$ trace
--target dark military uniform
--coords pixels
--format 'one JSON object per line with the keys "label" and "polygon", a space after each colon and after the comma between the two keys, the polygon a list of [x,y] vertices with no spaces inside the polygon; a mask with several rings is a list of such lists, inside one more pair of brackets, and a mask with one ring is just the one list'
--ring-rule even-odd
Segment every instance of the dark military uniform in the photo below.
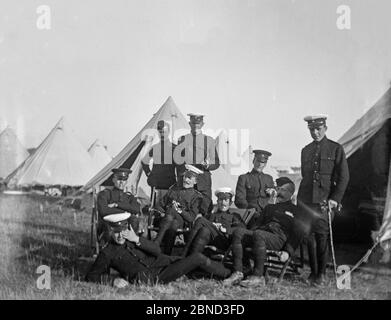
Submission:
{"label": "dark military uniform", "polygon": [[[204,217],[198,218],[189,235],[189,239],[184,251],[183,255],[189,255],[198,252],[202,252],[207,244],[211,244],[221,250],[225,250],[229,247],[232,233],[234,229],[240,227],[245,228],[245,225],[240,215],[229,211],[223,212],[218,211],[216,212],[212,212]],[[213,223],[220,223],[225,230],[224,232],[217,228]]]}
{"label": "dark military uniform", "polygon": [[[177,230],[186,227],[190,227],[198,214],[204,214],[201,206],[203,198],[201,193],[193,188],[188,188],[180,187],[177,185],[173,185],[166,194],[157,208],[157,210],[165,213],[165,215],[160,222],[158,235],[155,240],[158,243],[162,243],[164,253],[170,254],[174,245]],[[179,203],[182,212],[178,212],[173,205],[173,201]]]}
{"label": "dark military uniform", "polygon": [[[128,212],[133,215],[129,218],[129,222],[137,233],[139,221],[137,216],[140,212],[140,206],[135,197],[130,193],[126,193],[118,188],[106,189],[100,192],[99,193],[97,199],[98,217],[99,215],[98,228],[98,237],[101,239],[100,244],[103,245],[108,242],[108,235],[106,225],[102,222],[102,218],[107,215]],[[109,205],[115,203],[117,204],[117,207],[110,208]]]}
{"label": "dark military uniform", "polygon": [[[171,143],[168,139],[164,140],[162,139],[158,144],[153,145],[151,149],[147,155],[143,160],[142,165],[144,171],[147,177],[147,181],[148,185],[157,189],[161,189],[165,190],[169,189],[172,185],[176,183],[176,166],[173,157],[173,153],[176,146],[175,144]],[[153,159],[152,171],[150,168],[149,164],[149,159]]]}
{"label": "dark military uniform", "polygon": [[154,283],[158,281],[163,283],[167,283],[176,279],[198,268],[210,274],[224,278],[230,274],[230,270],[224,267],[223,264],[213,261],[201,254],[195,254],[184,259],[161,254],[159,246],[152,242],[144,238],[140,238],[138,246],[132,242],[126,241],[124,245],[119,245],[112,242],[102,250],[92,266],[86,276],[86,281],[95,282],[101,282],[103,276],[110,267],[119,272],[120,276],[128,281],[139,281],[143,283]]}
{"label": "dark military uniform", "polygon": [[232,238],[232,247],[234,262],[233,270],[243,272],[243,249],[246,247],[252,247],[252,253],[254,257],[254,276],[263,276],[264,270],[264,263],[266,259],[266,250],[280,250],[284,248],[292,255],[303,237],[303,231],[299,222],[300,212],[297,207],[290,201],[280,203],[267,205],[264,210],[264,212],[257,220],[251,230],[239,228],[234,231]]}
{"label": "dark military uniform", "polygon": [[[196,189],[204,195],[203,202],[204,211],[207,212],[212,202],[212,193],[211,189],[212,185],[211,176],[211,171],[215,170],[220,166],[220,162],[216,148],[216,143],[213,138],[202,133],[195,135],[190,133],[180,138],[178,142],[178,145],[174,153],[174,157],[180,165],[178,168],[178,177],[181,177],[185,169],[184,163],[189,164],[203,171],[203,173],[198,175]],[[206,168],[201,163],[206,160],[208,160],[209,164]]]}
{"label": "dark military uniform", "polygon": [[268,203],[269,197],[266,193],[266,189],[270,188],[274,188],[273,178],[269,175],[262,172],[260,173],[253,169],[252,171],[245,174],[239,176],[236,187],[235,205],[241,209],[246,209],[255,208],[259,214],[262,211]]}
{"label": "dark military uniform", "polygon": [[[313,276],[318,276],[324,274],[326,269],[328,240],[329,228],[327,211],[322,211],[319,204],[330,199],[340,203],[348,183],[349,179],[349,172],[346,157],[343,149],[341,145],[325,137],[319,142],[313,141],[302,149],[301,156],[301,171],[303,179],[301,181],[297,197],[299,205],[310,221],[311,229],[314,233],[311,237],[316,236],[309,239],[309,259]],[[315,239],[317,245],[317,260],[315,257]]]}

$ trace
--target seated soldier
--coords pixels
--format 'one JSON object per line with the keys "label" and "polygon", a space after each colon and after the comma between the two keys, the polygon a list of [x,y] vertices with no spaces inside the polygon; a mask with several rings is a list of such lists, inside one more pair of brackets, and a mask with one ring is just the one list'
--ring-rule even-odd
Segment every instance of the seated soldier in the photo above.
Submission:
{"label": "seated soldier", "polygon": [[[234,261],[233,266],[234,271],[232,275],[224,281],[224,285],[232,285],[241,282],[241,285],[248,287],[265,284],[264,273],[264,264],[266,260],[266,250],[281,250],[285,246],[290,253],[293,253],[295,248],[299,245],[302,235],[299,226],[299,216],[300,212],[297,207],[291,201],[295,188],[294,184],[288,177],[282,177],[277,180],[277,203],[267,205],[263,215],[259,217],[251,230],[239,228],[234,231],[232,238],[232,252]],[[243,272],[243,249],[247,247],[251,247],[254,260],[254,266],[253,273],[246,280],[242,281],[244,277]]]}
{"label": "seated soldier", "polygon": [[164,217],[160,220],[159,231],[155,239],[155,243],[162,246],[164,253],[170,255],[174,246],[178,228],[182,229],[186,227],[190,227],[197,216],[205,214],[202,211],[201,206],[203,198],[201,193],[194,189],[194,187],[197,182],[197,175],[201,171],[190,165],[186,165],[186,169],[182,181],[182,186],[175,185],[169,189],[168,193],[163,198],[157,210],[164,214]]}
{"label": "seated soldier", "polygon": [[124,191],[131,170],[126,168],[120,168],[116,169],[112,169],[113,175],[113,179],[114,189],[106,189],[98,193],[97,201],[98,217],[99,221],[98,228],[98,237],[100,240],[100,246],[104,246],[109,241],[106,224],[104,224],[102,219],[107,215],[116,214],[127,212],[131,213],[129,220],[135,230],[138,230],[139,221],[137,216],[140,212],[140,206],[135,197],[130,193]]}
{"label": "seated soldier", "polygon": [[143,283],[157,283],[155,282],[167,283],[176,279],[194,270],[199,269],[218,277],[225,278],[232,272],[229,269],[225,268],[223,264],[209,259],[200,253],[195,254],[185,258],[170,256],[161,254],[160,247],[153,242],[138,236],[128,224],[129,213],[122,213],[113,215],[105,216],[104,219],[109,225],[111,237],[111,241],[99,254],[86,276],[86,281],[101,283],[104,275],[110,267],[119,272],[119,277],[114,280],[114,286],[121,288],[125,287],[132,281],[137,281]]}
{"label": "seated soldier", "polygon": [[223,251],[227,250],[231,242],[231,236],[234,228],[239,227],[245,228],[245,225],[239,214],[230,212],[230,206],[232,206],[234,193],[231,188],[218,188],[215,193],[217,197],[217,212],[212,212],[204,217],[201,217],[197,219],[189,235],[187,244],[183,253],[183,257],[189,255],[199,252],[203,252],[206,245],[210,244]]}

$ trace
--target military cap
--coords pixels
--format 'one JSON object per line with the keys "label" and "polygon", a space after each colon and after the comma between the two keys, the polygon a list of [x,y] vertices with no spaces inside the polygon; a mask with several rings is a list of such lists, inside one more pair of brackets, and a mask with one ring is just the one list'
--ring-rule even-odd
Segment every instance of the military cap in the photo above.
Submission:
{"label": "military cap", "polygon": [[224,198],[228,196],[231,198],[234,196],[234,192],[231,188],[227,187],[223,187],[216,189],[215,193],[216,197],[224,197]]}
{"label": "military cap", "polygon": [[129,174],[133,171],[127,168],[114,168],[116,169],[112,169],[112,171],[117,178],[121,180],[127,180],[129,175]]}
{"label": "military cap", "polygon": [[130,216],[130,213],[126,212],[122,213],[120,213],[108,215],[104,217],[103,218],[104,221],[111,227],[113,231],[118,232],[125,230],[128,226],[128,220]]}
{"label": "military cap", "polygon": [[290,184],[289,190],[293,193],[295,192],[295,185],[293,181],[287,177],[281,177],[276,179],[276,183],[277,187],[281,187],[286,184]]}
{"label": "military cap", "polygon": [[285,184],[294,184],[292,180],[287,177],[279,177],[281,178],[277,178],[276,181],[277,186],[279,187]]}
{"label": "military cap", "polygon": [[189,164],[185,164],[186,172],[185,170],[184,174],[189,175],[198,176],[198,175],[203,173],[203,171],[199,169],[194,166]]}
{"label": "military cap", "polygon": [[262,163],[266,163],[268,160],[268,158],[273,154],[269,152],[264,150],[253,150],[254,156],[255,157],[257,157]]}
{"label": "military cap", "polygon": [[202,123],[203,123],[203,119],[204,115],[200,114],[188,113],[190,114],[186,114],[190,117],[190,122],[193,123],[197,124]]}
{"label": "military cap", "polygon": [[316,128],[326,124],[327,115],[311,115],[313,116],[308,116],[304,117],[304,122],[305,120],[308,124],[308,128]]}

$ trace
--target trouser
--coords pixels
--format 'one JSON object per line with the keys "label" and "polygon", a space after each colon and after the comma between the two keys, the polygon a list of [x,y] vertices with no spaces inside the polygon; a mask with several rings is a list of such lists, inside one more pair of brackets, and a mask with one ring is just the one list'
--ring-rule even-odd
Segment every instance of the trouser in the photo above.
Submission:
{"label": "trouser", "polygon": [[253,274],[257,276],[264,276],[264,264],[266,260],[266,250],[281,250],[285,243],[286,237],[282,235],[263,230],[256,230],[252,231],[244,228],[238,228],[233,233],[232,239],[233,267],[234,271],[243,272],[243,248],[251,247],[254,260],[254,267]]}
{"label": "trouser", "polygon": [[[319,204],[306,204],[305,209],[311,211],[311,225],[310,234],[307,240],[307,245],[310,268],[311,268],[311,275],[318,277],[322,275],[325,275],[328,258],[329,236],[329,229],[328,216],[327,211],[322,211]],[[333,221],[334,214],[332,211],[331,218]]]}
{"label": "trouser", "polygon": [[162,250],[164,254],[171,255],[172,250],[174,246],[178,228],[179,229],[184,227],[184,222],[183,218],[177,213],[172,210],[167,213],[165,217],[161,221],[159,227],[159,231],[154,241],[160,245],[162,245]]}
{"label": "trouser", "polygon": [[210,244],[216,246],[218,249],[225,250],[227,249],[230,243],[228,237],[217,230],[215,226],[210,221],[203,217],[197,219],[195,224],[191,230],[189,234],[187,243],[185,247],[182,255],[187,256],[199,252],[203,252],[206,245]]}
{"label": "trouser", "polygon": [[172,263],[166,267],[159,273],[158,277],[158,281],[163,283],[167,283],[173,281],[186,274],[199,268],[204,271],[214,276],[221,278],[225,278],[230,275],[231,271],[225,267],[222,263],[214,261],[208,258],[204,255],[200,253],[196,253],[184,258],[179,260]]}

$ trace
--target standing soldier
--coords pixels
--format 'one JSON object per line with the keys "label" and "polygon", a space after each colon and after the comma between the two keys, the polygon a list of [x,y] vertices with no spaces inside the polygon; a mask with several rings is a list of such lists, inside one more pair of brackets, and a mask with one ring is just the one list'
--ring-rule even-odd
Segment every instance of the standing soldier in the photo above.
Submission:
{"label": "standing soldier", "polygon": [[138,215],[140,212],[140,206],[135,197],[130,193],[124,191],[131,170],[126,168],[120,168],[116,169],[112,169],[113,175],[113,179],[114,189],[106,189],[100,192],[99,193],[97,199],[98,217],[98,238],[101,247],[108,243],[108,235],[106,225],[103,221],[103,217],[113,214],[118,214],[128,212],[131,214],[129,222],[135,230],[138,230]]}
{"label": "standing soldier", "polygon": [[[156,189],[157,193],[157,198],[156,200],[158,203],[170,187],[176,183],[176,172],[175,164],[173,160],[173,152],[176,145],[169,140],[169,124],[163,120],[157,122],[157,128],[160,138],[160,142],[152,146],[152,147],[142,161],[142,167],[147,177],[147,182],[151,187]],[[150,160],[152,160],[152,168],[150,168]]]}
{"label": "standing soldier", "polygon": [[180,177],[182,172],[185,170],[184,164],[189,164],[201,170],[203,174],[199,174],[197,178],[197,190],[203,194],[203,203],[202,205],[204,213],[208,211],[212,204],[212,194],[211,187],[212,183],[211,178],[211,171],[216,170],[220,165],[218,154],[216,148],[216,141],[211,137],[202,133],[202,128],[204,124],[203,115],[195,114],[187,114],[190,118],[189,124],[191,128],[191,133],[183,136],[179,139],[177,148],[174,153],[174,158],[177,163],[182,165],[178,169],[178,177]]}
{"label": "standing soldier", "polygon": [[236,187],[235,205],[241,209],[255,209],[257,213],[252,220],[254,221],[260,214],[268,203],[270,198],[275,191],[273,177],[262,172],[266,166],[268,159],[271,155],[270,152],[263,150],[254,150],[253,169],[247,173],[239,176]]}
{"label": "standing soldier", "polygon": [[308,116],[303,119],[308,123],[309,132],[314,141],[303,148],[301,154],[301,168],[302,178],[297,197],[299,205],[309,218],[311,228],[308,243],[308,248],[309,260],[311,271],[309,281],[314,284],[322,284],[325,278],[328,249],[329,228],[327,211],[325,212],[321,210],[321,204],[326,202],[330,210],[336,209],[341,202],[349,180],[349,172],[346,157],[343,149],[341,145],[327,138],[325,134],[327,130],[326,122],[327,116],[323,115]]}

